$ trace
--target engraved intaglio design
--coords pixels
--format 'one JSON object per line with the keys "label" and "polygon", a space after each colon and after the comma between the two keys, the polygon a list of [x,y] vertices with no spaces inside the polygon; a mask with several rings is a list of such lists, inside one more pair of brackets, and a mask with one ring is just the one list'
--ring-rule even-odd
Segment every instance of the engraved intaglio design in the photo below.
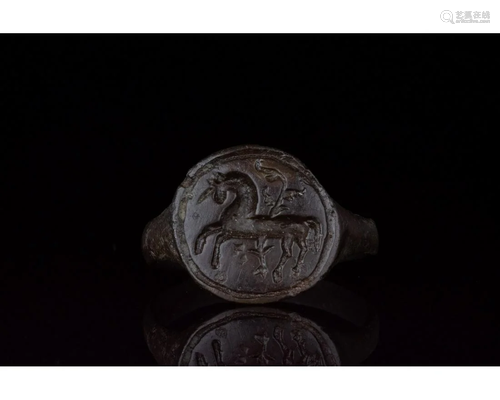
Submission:
{"label": "engraved intaglio design", "polygon": [[[257,209],[259,201],[258,188],[248,174],[237,171],[233,171],[226,173],[216,173],[209,181],[209,186],[200,196],[197,201],[200,203],[211,197],[219,205],[227,203],[222,212],[218,221],[205,226],[196,239],[195,246],[195,253],[200,254],[204,249],[208,236],[216,236],[211,263],[213,269],[220,269],[220,248],[223,243],[231,239],[247,239],[257,241],[257,248],[248,250],[250,254],[257,255],[260,264],[253,274],[266,278],[268,271],[266,260],[266,254],[273,246],[262,247],[262,243],[267,239],[276,239],[280,241],[282,253],[278,263],[272,271],[272,279],[274,283],[282,283],[284,266],[292,256],[292,247],[295,243],[300,249],[294,265],[291,270],[295,276],[299,276],[308,250],[319,251],[322,237],[321,226],[317,218],[311,216],[305,217],[286,213],[291,209],[284,202],[292,202],[295,198],[304,194],[306,189],[288,189],[288,181],[285,175],[275,168],[265,168],[260,159],[255,162],[256,171],[264,174],[265,179],[270,182],[280,181],[279,195],[275,201],[269,193],[269,187],[265,186],[262,192],[265,197],[264,201],[269,207],[269,214],[259,214]],[[226,202],[229,192],[233,192],[235,196],[231,202]],[[308,243],[307,239],[312,230],[312,240]]]}
{"label": "engraved intaglio design", "polygon": [[302,292],[319,279],[330,264],[339,239],[335,236],[337,223],[336,214],[330,199],[314,177],[300,162],[280,151],[255,146],[226,150],[194,166],[176,194],[176,208],[174,214],[175,235],[180,255],[194,278],[206,288],[227,299],[246,302],[266,302]]}
{"label": "engraved intaglio design", "polygon": [[180,365],[205,366],[226,366],[243,365],[278,366],[309,366],[340,365],[337,349],[328,336],[313,322],[294,313],[287,313],[277,310],[262,308],[264,309],[234,310],[223,313],[204,324],[191,336],[182,353],[180,360]]}

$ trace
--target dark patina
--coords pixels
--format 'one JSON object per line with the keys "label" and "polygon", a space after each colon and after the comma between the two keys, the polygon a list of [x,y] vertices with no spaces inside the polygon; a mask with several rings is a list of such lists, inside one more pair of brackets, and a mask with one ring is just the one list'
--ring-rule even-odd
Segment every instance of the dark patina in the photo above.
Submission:
{"label": "dark patina", "polygon": [[367,254],[376,254],[378,245],[378,235],[373,221],[351,213],[334,202],[312,174],[295,158],[281,151],[259,146],[243,146],[222,151],[207,158],[190,170],[179,188],[171,205],[146,227],[143,237],[143,249],[146,259],[152,261],[170,260],[185,266],[199,285],[228,300],[249,303],[264,303],[295,295],[311,287],[336,263]]}

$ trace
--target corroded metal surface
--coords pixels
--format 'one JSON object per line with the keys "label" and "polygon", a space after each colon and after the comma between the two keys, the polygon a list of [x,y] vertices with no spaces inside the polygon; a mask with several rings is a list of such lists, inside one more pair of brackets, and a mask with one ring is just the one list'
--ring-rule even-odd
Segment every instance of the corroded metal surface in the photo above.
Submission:
{"label": "corroded metal surface", "polygon": [[243,146],[222,151],[207,158],[190,170],[179,188],[171,205],[158,217],[147,225],[143,235],[143,251],[148,261],[173,261],[186,267],[193,277],[200,285],[221,297],[233,301],[249,303],[264,303],[295,295],[311,287],[327,272],[331,265],[366,254],[376,254],[378,245],[378,235],[374,222],[349,212],[333,201],[309,170],[295,158],[281,151],[258,146]]}

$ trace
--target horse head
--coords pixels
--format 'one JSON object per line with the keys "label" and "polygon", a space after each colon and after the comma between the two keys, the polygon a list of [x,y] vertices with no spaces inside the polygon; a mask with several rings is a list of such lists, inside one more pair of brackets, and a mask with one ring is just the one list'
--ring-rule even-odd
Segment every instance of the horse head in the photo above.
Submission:
{"label": "horse head", "polygon": [[226,200],[228,191],[232,191],[236,192],[245,185],[248,185],[249,178],[246,174],[239,172],[233,171],[225,174],[217,172],[208,180],[209,186],[200,196],[198,200],[198,204],[202,202],[209,197],[212,196],[213,200],[218,204],[223,204]]}

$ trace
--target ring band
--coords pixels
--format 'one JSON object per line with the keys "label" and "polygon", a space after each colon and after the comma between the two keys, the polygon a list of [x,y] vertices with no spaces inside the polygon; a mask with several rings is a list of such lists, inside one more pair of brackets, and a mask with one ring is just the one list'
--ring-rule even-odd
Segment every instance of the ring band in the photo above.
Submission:
{"label": "ring band", "polygon": [[193,167],[179,187],[172,203],[165,211],[146,226],[142,241],[143,255],[148,262],[171,261],[186,268],[198,284],[224,299],[244,303],[265,303],[296,295],[317,283],[334,264],[376,253],[378,249],[378,233],[374,221],[352,213],[333,201],[309,170],[297,159],[282,151],[260,146],[241,146],[224,150],[210,156]]}

